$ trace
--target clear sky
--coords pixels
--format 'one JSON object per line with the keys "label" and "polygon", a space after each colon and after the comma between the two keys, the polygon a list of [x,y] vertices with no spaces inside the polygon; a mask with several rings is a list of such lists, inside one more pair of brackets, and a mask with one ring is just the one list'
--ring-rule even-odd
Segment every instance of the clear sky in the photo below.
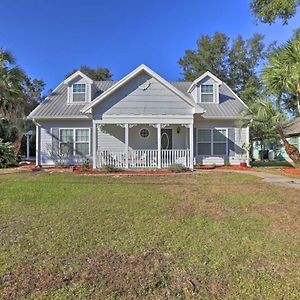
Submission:
{"label": "clear sky", "polygon": [[239,34],[246,38],[251,37],[253,33],[257,32],[265,35],[267,43],[275,40],[281,43],[291,37],[293,30],[300,26],[300,13],[290,21],[288,26],[283,26],[279,23],[270,26],[262,24],[256,25],[255,21],[248,8],[249,2],[245,0],[208,0],[153,0],[149,1],[137,0],[38,0],[0,0],[1,5],[0,20],[0,47],[11,50],[17,58],[17,62],[31,77],[43,79],[47,85],[47,89],[53,88],[63,80],[65,74],[83,64],[93,67],[107,67],[111,70],[114,79],[119,79],[143,62],[168,80],[175,80],[181,78],[181,70],[178,64],[179,58],[183,56],[185,49],[194,49],[197,38],[201,35],[206,34],[212,35],[215,31],[223,32],[233,38]]}

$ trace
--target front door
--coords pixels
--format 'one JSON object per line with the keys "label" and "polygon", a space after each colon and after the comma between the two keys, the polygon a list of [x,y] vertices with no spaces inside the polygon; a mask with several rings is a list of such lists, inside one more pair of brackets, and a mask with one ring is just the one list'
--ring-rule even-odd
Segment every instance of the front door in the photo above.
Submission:
{"label": "front door", "polygon": [[165,150],[169,150],[172,149],[172,129],[162,129],[161,132],[161,149]]}

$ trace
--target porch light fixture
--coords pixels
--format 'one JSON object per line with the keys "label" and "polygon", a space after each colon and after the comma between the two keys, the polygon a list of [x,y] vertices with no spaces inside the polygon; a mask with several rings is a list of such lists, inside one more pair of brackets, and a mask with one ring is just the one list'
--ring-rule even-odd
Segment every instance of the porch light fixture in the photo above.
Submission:
{"label": "porch light fixture", "polygon": [[180,131],[181,129],[179,125],[177,128],[177,134],[180,134]]}

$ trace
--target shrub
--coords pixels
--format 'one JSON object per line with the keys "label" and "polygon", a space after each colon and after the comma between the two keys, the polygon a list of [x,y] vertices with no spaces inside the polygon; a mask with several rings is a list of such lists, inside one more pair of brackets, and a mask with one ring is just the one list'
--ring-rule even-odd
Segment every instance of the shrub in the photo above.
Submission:
{"label": "shrub", "polygon": [[107,173],[120,171],[121,170],[117,168],[112,165],[106,165],[102,166],[101,170]]}
{"label": "shrub", "polygon": [[90,163],[88,159],[85,159],[82,163],[81,168],[84,172],[85,171],[89,170]]}
{"label": "shrub", "polygon": [[0,168],[5,168],[15,166],[17,165],[16,158],[14,154],[14,148],[12,143],[7,142],[3,142],[2,138],[1,140],[0,138]]}
{"label": "shrub", "polygon": [[168,168],[170,171],[178,173],[179,172],[186,171],[189,169],[185,167],[181,164],[173,164],[168,167]]}

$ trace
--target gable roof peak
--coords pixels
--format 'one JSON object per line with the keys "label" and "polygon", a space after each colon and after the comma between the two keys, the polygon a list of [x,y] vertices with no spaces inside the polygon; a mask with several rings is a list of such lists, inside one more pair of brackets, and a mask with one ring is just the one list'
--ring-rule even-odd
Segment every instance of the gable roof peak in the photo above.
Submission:
{"label": "gable roof peak", "polygon": [[67,84],[77,77],[79,76],[85,79],[90,83],[92,84],[93,82],[94,81],[82,72],[79,70],[78,70],[72,74],[67,78],[65,79],[63,83],[66,84]]}
{"label": "gable roof peak", "polygon": [[209,77],[213,79],[215,81],[220,85],[223,83],[219,78],[214,75],[209,71],[204,72],[201,76],[194,80],[188,90],[188,93],[191,93],[199,82],[203,79],[208,76]]}
{"label": "gable roof peak", "polygon": [[83,114],[89,111],[92,107],[96,105],[109,95],[127,83],[130,79],[134,77],[138,74],[143,71],[147,73],[152,77],[156,79],[159,82],[170,90],[175,94],[186,102],[191,106],[194,108],[195,104],[188,96],[184,94],[170,83],[163,78],[147,66],[144,64],[142,64],[139,66],[127,75],[120,80],[110,88],[100,95],[89,104],[85,106],[82,110]]}

